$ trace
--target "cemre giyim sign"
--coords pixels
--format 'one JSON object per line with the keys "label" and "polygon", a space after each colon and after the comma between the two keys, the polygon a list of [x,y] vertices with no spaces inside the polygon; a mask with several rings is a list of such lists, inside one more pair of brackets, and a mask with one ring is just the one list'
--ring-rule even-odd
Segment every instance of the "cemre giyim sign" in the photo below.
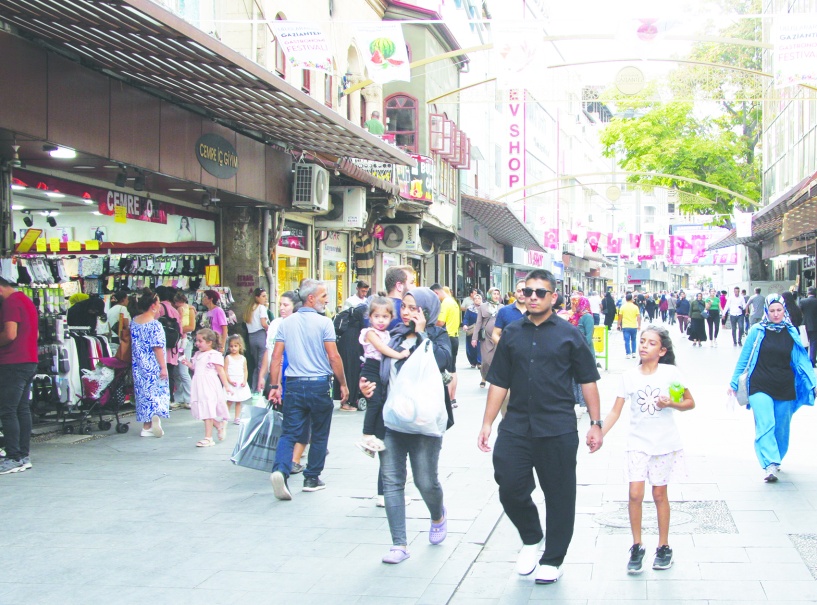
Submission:
{"label": "cemre giyim sign", "polygon": [[217,134],[209,133],[201,136],[196,143],[195,148],[196,157],[199,163],[205,171],[219,179],[229,179],[237,174],[239,163],[239,159],[236,151],[230,142]]}

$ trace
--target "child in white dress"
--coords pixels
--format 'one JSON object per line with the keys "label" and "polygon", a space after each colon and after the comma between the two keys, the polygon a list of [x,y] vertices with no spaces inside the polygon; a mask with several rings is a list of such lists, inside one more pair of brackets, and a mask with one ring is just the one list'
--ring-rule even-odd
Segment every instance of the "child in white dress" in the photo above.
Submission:
{"label": "child in white dress", "polygon": [[224,361],[224,368],[233,391],[227,403],[228,409],[235,405],[234,416],[234,424],[240,424],[241,403],[251,399],[252,394],[248,384],[248,365],[244,355],[245,349],[242,337],[236,334],[228,337],[228,353]]}
{"label": "child in white dress", "polygon": [[[694,409],[695,404],[690,391],[683,386],[680,373],[675,366],[675,358],[671,339],[666,328],[650,325],[641,334],[639,348],[640,364],[623,375],[614,407],[604,420],[603,435],[607,434],[619,418],[625,402],[629,400],[630,416],[630,427],[626,449],[629,486],[629,515],[634,544],[631,548],[627,571],[631,574],[639,574],[643,570],[642,561],[646,551],[642,544],[642,505],[645,493],[645,480],[650,481],[658,518],[659,541],[652,569],[661,570],[672,566],[672,550],[668,543],[670,508],[667,493],[667,484],[685,476],[683,445],[674,420],[674,412]],[[671,387],[676,396],[671,398]]]}

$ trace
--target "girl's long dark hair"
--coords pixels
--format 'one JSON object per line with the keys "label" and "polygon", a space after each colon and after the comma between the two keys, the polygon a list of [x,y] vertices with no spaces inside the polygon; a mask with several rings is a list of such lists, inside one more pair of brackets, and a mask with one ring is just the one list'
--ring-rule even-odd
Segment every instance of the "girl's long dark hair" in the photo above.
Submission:
{"label": "girl's long dark hair", "polygon": [[648,332],[653,332],[657,334],[661,341],[661,346],[666,349],[666,353],[663,356],[659,357],[658,363],[661,364],[675,365],[675,355],[671,338],[668,330],[663,327],[654,325],[650,325],[641,333]]}

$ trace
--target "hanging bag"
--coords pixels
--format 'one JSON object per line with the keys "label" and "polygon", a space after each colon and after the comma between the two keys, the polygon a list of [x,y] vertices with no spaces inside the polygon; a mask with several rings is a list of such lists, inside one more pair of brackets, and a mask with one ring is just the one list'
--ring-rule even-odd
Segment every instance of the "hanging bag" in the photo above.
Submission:
{"label": "hanging bag", "polygon": [[241,417],[241,424],[237,441],[230,459],[234,464],[268,473],[272,472],[278,443],[282,433],[283,414],[272,408],[249,406],[243,406]]}
{"label": "hanging bag", "polygon": [[118,359],[128,364],[132,364],[132,346],[130,330],[130,325],[125,325],[124,318],[125,318],[124,313],[120,313],[120,317],[118,323],[118,327],[119,347],[115,356]]}
{"label": "hanging bag", "polygon": [[[747,385],[748,379],[748,361],[747,363],[747,367],[739,377],[738,382],[738,388],[736,392],[736,398],[740,406],[747,406],[749,402],[749,397]],[[749,357],[750,362],[755,353],[760,339],[756,337],[754,343],[753,348]]]}
{"label": "hanging bag", "polygon": [[441,437],[446,430],[448,418],[445,402],[445,389],[433,350],[433,343],[429,340],[424,340],[420,344],[403,364],[394,380],[389,386],[388,396],[383,411],[384,425],[390,429],[404,433]]}

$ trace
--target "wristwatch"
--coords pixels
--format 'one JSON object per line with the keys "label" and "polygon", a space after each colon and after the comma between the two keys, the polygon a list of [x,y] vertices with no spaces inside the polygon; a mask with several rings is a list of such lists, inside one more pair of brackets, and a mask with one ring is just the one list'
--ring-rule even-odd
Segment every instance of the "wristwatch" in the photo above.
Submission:
{"label": "wristwatch", "polygon": [[275,390],[279,388],[279,385],[275,384],[277,385],[270,385],[270,389],[273,390]]}
{"label": "wristwatch", "polygon": [[590,426],[597,426],[600,428],[604,427],[603,426],[603,421],[601,420],[591,420],[590,422]]}

